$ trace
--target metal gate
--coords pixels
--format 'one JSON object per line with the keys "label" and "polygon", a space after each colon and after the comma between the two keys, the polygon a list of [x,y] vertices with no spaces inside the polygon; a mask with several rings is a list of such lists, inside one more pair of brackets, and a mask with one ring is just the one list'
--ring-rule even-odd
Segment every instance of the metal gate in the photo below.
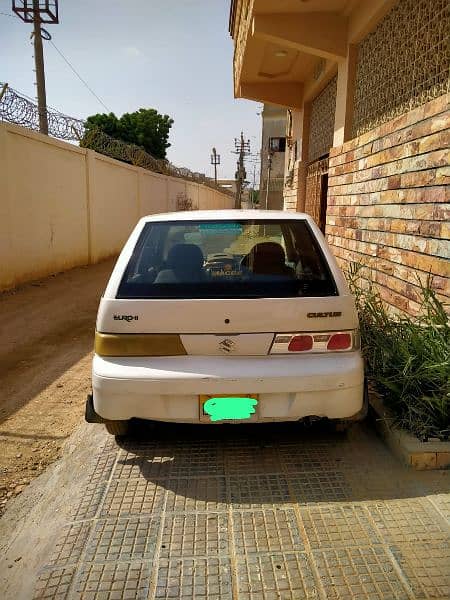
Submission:
{"label": "metal gate", "polygon": [[322,231],[325,233],[327,200],[328,180],[328,165],[329,161],[328,156],[308,164],[306,178],[306,187],[305,210],[307,214],[311,215]]}

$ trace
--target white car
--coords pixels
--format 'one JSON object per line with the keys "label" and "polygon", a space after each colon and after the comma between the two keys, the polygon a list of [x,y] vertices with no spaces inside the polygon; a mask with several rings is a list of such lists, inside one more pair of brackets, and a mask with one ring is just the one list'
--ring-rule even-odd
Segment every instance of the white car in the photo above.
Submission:
{"label": "white car", "polygon": [[188,423],[225,423],[291,421],[312,417],[325,417],[343,423],[364,418],[366,407],[363,364],[355,305],[344,278],[320,230],[308,215],[275,211],[226,210],[181,212],[155,215],[141,219],[122,250],[100,303],[96,325],[92,380],[93,394],[89,395],[86,407],[86,421],[105,423],[107,430],[114,435],[125,435],[133,418]]}

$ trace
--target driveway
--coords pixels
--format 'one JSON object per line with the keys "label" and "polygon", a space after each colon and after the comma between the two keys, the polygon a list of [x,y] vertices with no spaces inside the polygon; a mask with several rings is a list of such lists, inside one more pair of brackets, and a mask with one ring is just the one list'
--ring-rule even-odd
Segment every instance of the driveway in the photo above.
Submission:
{"label": "driveway", "polygon": [[416,473],[402,466],[375,436],[369,425],[359,425],[347,436],[334,434],[319,426],[307,430],[295,424],[244,426],[158,426],[152,430],[144,427],[132,437],[117,441],[106,434],[103,427],[82,422],[84,398],[90,385],[90,362],[97,302],[112,267],[111,261],[35,282],[0,297],[3,322],[0,340],[0,501],[7,509],[0,522],[0,597],[9,600],[52,598],[109,600],[131,598],[268,600],[277,599],[450,598],[450,471]]}
{"label": "driveway", "polygon": [[5,598],[123,599],[127,598],[268,600],[312,598],[365,599],[450,598],[450,472],[415,472],[404,467],[392,456],[367,425],[357,425],[348,436],[332,433],[319,426],[307,430],[297,425],[227,426],[190,426],[158,425],[154,430],[143,428],[132,437],[116,440],[107,436],[101,426],[84,424],[74,435],[63,457],[13,502],[0,523],[5,559],[0,574]]}

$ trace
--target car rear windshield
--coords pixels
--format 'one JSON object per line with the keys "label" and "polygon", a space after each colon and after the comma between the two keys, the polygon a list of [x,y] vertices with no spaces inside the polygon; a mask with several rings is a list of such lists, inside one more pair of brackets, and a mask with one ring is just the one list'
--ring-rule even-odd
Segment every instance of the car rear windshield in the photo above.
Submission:
{"label": "car rear windshield", "polygon": [[166,298],[171,299],[208,298],[246,298],[320,296],[337,295],[336,286],[322,252],[306,220],[228,220],[199,221],[150,222],[146,224],[136,245],[119,287],[117,298]]}

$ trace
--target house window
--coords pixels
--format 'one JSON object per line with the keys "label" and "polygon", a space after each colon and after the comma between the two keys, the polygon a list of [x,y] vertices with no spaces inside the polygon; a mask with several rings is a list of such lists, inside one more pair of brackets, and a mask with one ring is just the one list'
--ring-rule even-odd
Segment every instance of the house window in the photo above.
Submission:
{"label": "house window", "polygon": [[286,138],[284,137],[272,137],[270,138],[269,139],[269,147],[270,151],[275,152],[285,152],[286,144]]}

